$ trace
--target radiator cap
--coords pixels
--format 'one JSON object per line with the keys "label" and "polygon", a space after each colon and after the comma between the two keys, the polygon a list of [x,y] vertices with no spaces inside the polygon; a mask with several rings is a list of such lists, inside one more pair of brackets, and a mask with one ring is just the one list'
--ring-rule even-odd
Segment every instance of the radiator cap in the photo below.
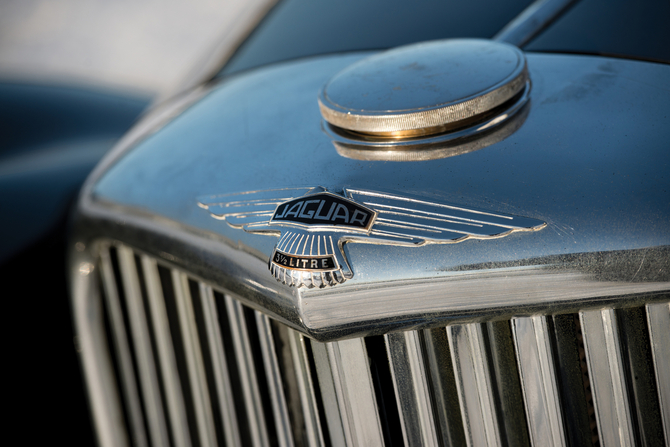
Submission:
{"label": "radiator cap", "polygon": [[522,91],[529,84],[525,57],[522,51],[508,44],[481,39],[451,39],[403,46],[368,57],[346,68],[330,79],[319,94],[319,104],[323,118],[332,125],[352,132],[397,138],[436,134],[463,127],[489,116]]}

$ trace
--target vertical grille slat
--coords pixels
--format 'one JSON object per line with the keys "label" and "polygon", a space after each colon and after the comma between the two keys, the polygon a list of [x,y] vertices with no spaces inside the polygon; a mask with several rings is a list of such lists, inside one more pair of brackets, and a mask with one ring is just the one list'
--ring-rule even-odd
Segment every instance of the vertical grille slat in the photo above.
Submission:
{"label": "vertical grille slat", "polygon": [[663,422],[665,441],[666,445],[670,446],[670,329],[670,303],[662,303],[660,304],[651,304],[646,306],[646,311],[652,355],[654,360],[655,372],[659,401]]}
{"label": "vertical grille slat", "polygon": [[398,406],[405,444],[407,446],[438,445],[438,438],[431,403],[431,395],[418,331],[409,331],[386,334],[385,338]]}
{"label": "vertical grille slat", "polygon": [[556,371],[559,378],[559,388],[566,432],[566,438],[570,446],[580,446],[589,447],[593,446],[593,434],[591,430],[589,412],[589,406],[586,393],[579,346],[578,316],[575,314],[553,315],[552,325],[556,354],[557,367]]}
{"label": "vertical grille slat", "polygon": [[582,330],[584,336],[585,348],[597,419],[599,436],[605,446],[634,446],[635,442],[626,387],[615,312],[611,309],[590,311],[580,313],[580,318]]}
{"label": "vertical grille slat", "polygon": [[163,294],[158,273],[158,268],[155,261],[144,254],[141,260],[146,286],[150,310],[158,351],[159,365],[161,369],[165,388],[165,395],[172,434],[172,438],[176,447],[190,447],[191,445],[183,397],[169,325]]}
{"label": "vertical grille slat", "polygon": [[247,420],[252,444],[257,447],[264,447],[269,445],[269,440],[262,408],[260,395],[245,319],[243,306],[229,295],[224,295],[225,304],[228,317],[228,323],[230,330],[239,376],[244,397]]}
{"label": "vertical grille slat", "polygon": [[236,413],[230,377],[220,329],[218,324],[214,293],[212,288],[200,283],[200,296],[202,303],[205,324],[209,342],[210,355],[212,359],[215,384],[215,394],[221,410],[221,418],[226,446],[233,447],[242,445]]}
{"label": "vertical grille slat", "polygon": [[440,426],[442,441],[445,447],[457,447],[465,444],[465,437],[463,429],[463,424],[454,374],[454,369],[450,352],[447,331],[443,328],[424,330],[427,361],[432,388],[437,422]]}
{"label": "vertical grille slat", "polygon": [[467,446],[501,446],[501,442],[491,382],[492,378],[487,360],[482,324],[472,324],[447,326],[447,331],[455,374]]}
{"label": "vertical grille slat", "polygon": [[268,386],[272,407],[277,435],[277,439],[279,447],[293,446],[292,430],[282,384],[281,374],[275,352],[274,342],[269,318],[260,312],[254,311],[255,315],[263,359],[263,365],[266,371]]}
{"label": "vertical grille slat", "polygon": [[312,344],[320,386],[322,387],[327,418],[333,445],[363,446],[374,445],[383,445],[384,441],[380,423],[374,388],[372,383],[368,358],[363,338],[327,343],[312,342]]}
{"label": "vertical grille slat", "polygon": [[216,445],[216,440],[213,417],[205,374],[205,369],[196,325],[191,293],[186,275],[174,270],[171,273],[185,353],[189,381],[192,395],[198,433],[199,444],[204,447]]}
{"label": "vertical grille slat", "polygon": [[626,378],[630,400],[629,405],[638,444],[650,447],[660,447],[665,446],[660,408],[657,400],[658,395],[650,345],[648,327],[644,308],[630,308],[616,310],[624,366],[626,370]]}
{"label": "vertical grille slat", "polygon": [[310,371],[309,361],[306,350],[304,337],[297,332],[287,328],[294,369],[296,372],[296,377],[302,410],[305,428],[306,441],[308,446],[313,447],[320,447],[325,446],[314,389],[314,383]]}
{"label": "vertical grille slat", "polygon": [[521,381],[512,328],[512,322],[507,320],[486,323],[487,345],[490,364],[494,378],[496,403],[500,425],[499,429],[503,439],[502,443],[508,445],[522,447],[531,445]]}
{"label": "vertical grille slat", "polygon": [[163,409],[162,398],[159,388],[156,368],[153,362],[154,356],[152,348],[145,310],[143,306],[139,281],[133,252],[129,248],[121,246],[117,249],[119,263],[132,333],[136,352],[141,390],[144,398],[148,429],[152,445],[161,446],[169,445],[169,438]]}
{"label": "vertical grille slat", "polygon": [[312,447],[385,445],[488,446],[566,445],[595,446],[670,445],[670,302],[635,307],[598,310],[561,315],[539,315],[394,333],[320,343],[248,306],[242,300],[117,242],[103,241],[99,254],[100,289],[106,356],[112,363],[113,393],[127,413],[117,426],[128,425],[115,439],[123,445],[193,447],[207,446]]}
{"label": "vertical grille slat", "polygon": [[518,318],[512,319],[512,325],[526,409],[531,441],[536,445],[543,444],[549,446],[566,446],[557,382],[554,370],[554,364],[546,318],[542,316],[533,317]]}
{"label": "vertical grille slat", "polygon": [[106,306],[111,322],[114,339],[113,343],[119,365],[118,366],[121,375],[120,380],[130,422],[130,430],[133,443],[136,447],[147,447],[148,443],[142,416],[142,410],[134,374],[130,348],[127,336],[117,287],[110,258],[109,249],[105,247],[100,254],[100,262],[103,286],[106,299]]}

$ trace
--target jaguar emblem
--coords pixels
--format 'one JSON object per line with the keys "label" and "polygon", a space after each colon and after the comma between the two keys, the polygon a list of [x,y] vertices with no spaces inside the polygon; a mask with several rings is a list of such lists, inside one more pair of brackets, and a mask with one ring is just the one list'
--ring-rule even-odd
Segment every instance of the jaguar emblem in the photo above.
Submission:
{"label": "jaguar emblem", "polygon": [[352,278],[354,273],[344,250],[345,243],[370,243],[415,246],[437,243],[444,244],[461,242],[468,239],[485,239],[502,237],[518,231],[536,231],[545,227],[546,223],[540,220],[467,208],[443,202],[437,202],[414,196],[347,188],[337,191],[329,191],[322,187],[265,190],[228,194],[202,196],[197,199],[199,206],[209,211],[212,217],[223,220],[230,226],[247,232],[271,235],[280,237],[269,260],[270,273],[279,281],[289,286],[310,288],[334,286]]}

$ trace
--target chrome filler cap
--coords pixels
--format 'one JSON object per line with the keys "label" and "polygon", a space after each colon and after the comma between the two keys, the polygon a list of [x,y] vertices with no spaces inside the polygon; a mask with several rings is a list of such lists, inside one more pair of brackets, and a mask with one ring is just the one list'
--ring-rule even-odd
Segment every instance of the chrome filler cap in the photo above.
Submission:
{"label": "chrome filler cap", "polygon": [[520,93],[527,85],[528,75],[524,53],[516,47],[503,43],[480,39],[454,39],[415,44],[392,49],[359,61],[335,75],[324,87],[318,97],[322,117],[330,124],[350,131],[373,135],[393,137],[411,137],[434,134],[462,127],[479,120]]}

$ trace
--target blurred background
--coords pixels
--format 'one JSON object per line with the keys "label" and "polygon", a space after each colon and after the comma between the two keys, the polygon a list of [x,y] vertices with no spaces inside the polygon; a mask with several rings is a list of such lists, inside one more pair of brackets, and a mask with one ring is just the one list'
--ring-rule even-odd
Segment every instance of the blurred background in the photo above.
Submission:
{"label": "blurred background", "polygon": [[66,278],[67,221],[82,182],[98,161],[150,106],[206,77],[229,56],[231,51],[273,3],[266,0],[1,0],[0,5],[0,286],[8,336],[3,359],[9,387],[5,406],[10,412],[3,425],[23,443],[33,444],[60,441],[72,445],[94,445],[94,439],[77,358],[77,340],[73,333]]}
{"label": "blurred background", "polygon": [[240,0],[59,0],[1,0],[0,5],[0,78],[24,81],[60,83],[109,88],[131,92],[149,98],[168,92],[186,77],[195,65],[207,59],[225,38],[249,5],[260,3]]}

